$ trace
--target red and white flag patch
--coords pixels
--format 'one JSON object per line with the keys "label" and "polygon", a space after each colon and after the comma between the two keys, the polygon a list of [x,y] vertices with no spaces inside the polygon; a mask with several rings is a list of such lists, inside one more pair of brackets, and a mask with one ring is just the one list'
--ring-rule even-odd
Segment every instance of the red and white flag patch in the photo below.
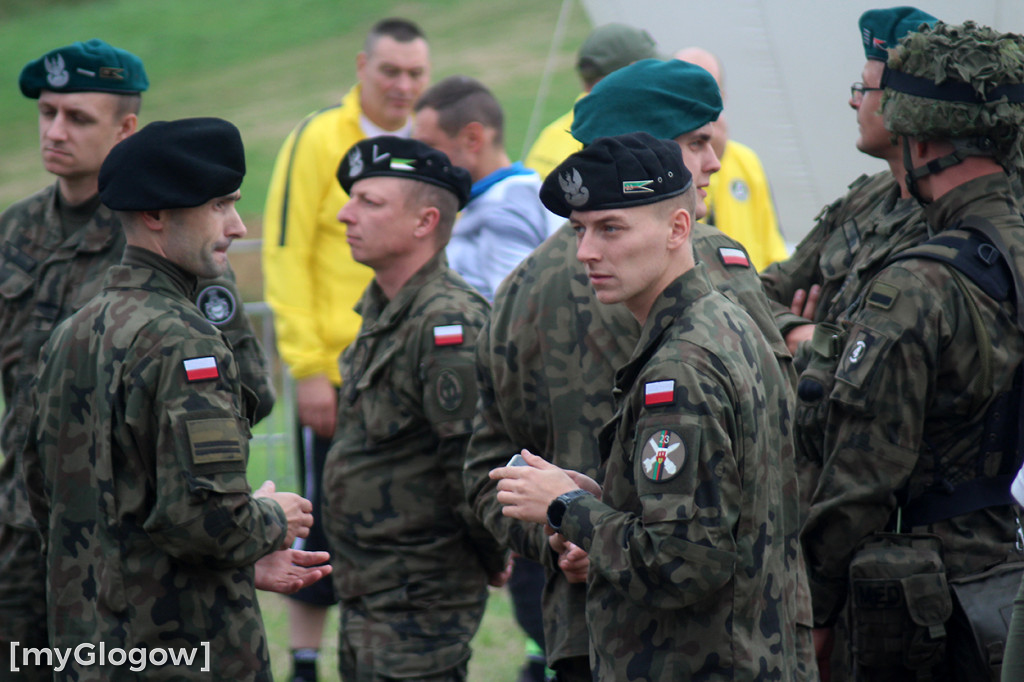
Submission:
{"label": "red and white flag patch", "polygon": [[435,346],[442,346],[459,345],[463,343],[463,326],[459,324],[450,325],[436,326],[433,330]]}
{"label": "red and white flag patch", "polygon": [[674,403],[674,390],[675,384],[674,380],[661,380],[663,381],[649,382],[645,384],[645,406],[652,406],[670,404]]}
{"label": "red and white flag patch", "polygon": [[210,356],[186,359],[183,362],[187,380],[191,382],[213,379],[219,378],[219,373],[215,357]]}
{"label": "red and white flag patch", "polygon": [[721,259],[726,266],[739,266],[750,267],[750,262],[746,253],[741,249],[724,247],[720,247],[718,250]]}

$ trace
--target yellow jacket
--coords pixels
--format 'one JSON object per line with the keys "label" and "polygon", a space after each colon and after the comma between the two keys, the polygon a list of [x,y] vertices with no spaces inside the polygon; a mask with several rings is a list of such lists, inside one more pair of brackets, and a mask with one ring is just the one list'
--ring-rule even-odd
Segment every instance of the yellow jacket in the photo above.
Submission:
{"label": "yellow jacket", "polygon": [[729,140],[721,159],[721,170],[711,176],[706,201],[710,211],[704,222],[713,225],[729,236],[743,244],[756,268],[760,271],[773,262],[788,259],[788,252],[779,229],[769,185],[762,164],[754,151],[741,143]]}
{"label": "yellow jacket", "polygon": [[362,320],[353,308],[374,274],[371,269],[354,261],[346,240],[346,225],[337,220],[337,214],[348,198],[335,177],[344,152],[365,136],[360,127],[359,85],[346,94],[341,103],[310,115],[299,124],[285,140],[275,163],[268,191],[263,223],[263,268],[266,300],[273,310],[278,352],[297,380],[324,373],[336,386],[341,384],[338,361],[341,351],[356,337]]}
{"label": "yellow jacket", "polygon": [[[574,118],[574,113],[571,108],[567,113],[558,118],[543,129],[531,147],[523,163],[527,167],[536,171],[543,179],[558,165],[570,155],[582,149],[582,144],[573,137],[570,132]],[[577,99],[582,98],[586,93],[582,93]]]}

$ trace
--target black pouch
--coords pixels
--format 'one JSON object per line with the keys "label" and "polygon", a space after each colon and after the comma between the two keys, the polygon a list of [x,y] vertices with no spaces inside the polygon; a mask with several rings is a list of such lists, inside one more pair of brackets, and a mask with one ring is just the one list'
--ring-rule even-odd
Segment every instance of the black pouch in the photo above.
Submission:
{"label": "black pouch", "polygon": [[960,636],[950,638],[951,656],[963,679],[999,681],[1000,677],[1004,651],[1014,602],[1024,576],[1024,562],[1014,562],[997,566],[981,573],[949,581],[955,601],[954,613],[949,628]]}
{"label": "black pouch", "polygon": [[899,534],[877,533],[865,540],[850,563],[850,619],[855,663],[860,668],[901,668],[911,672],[925,670],[941,662],[945,655],[946,636],[945,623],[952,615],[952,602],[941,555],[942,543],[937,536],[926,534]]}

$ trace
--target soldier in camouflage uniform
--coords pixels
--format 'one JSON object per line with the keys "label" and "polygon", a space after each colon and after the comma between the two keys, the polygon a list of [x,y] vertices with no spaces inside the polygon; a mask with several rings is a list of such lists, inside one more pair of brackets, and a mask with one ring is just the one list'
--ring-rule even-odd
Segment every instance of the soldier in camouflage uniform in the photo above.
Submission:
{"label": "soldier in camouflage uniform", "polygon": [[[210,672],[176,666],[147,672],[146,679],[270,679],[268,652],[255,593],[254,563],[309,531],[311,503],[292,493],[275,493],[269,483],[252,496],[246,477],[252,403],[244,400],[237,362],[223,335],[198,312],[192,299],[199,277],[214,278],[227,271],[227,247],[246,231],[234,207],[246,164],[237,128],[217,118],[153,123],[113,147],[98,174],[100,198],[109,209],[119,211],[127,242],[122,264],[108,269],[101,293],[57,327],[44,347],[24,455],[24,471],[32,512],[43,536],[50,646],[71,648],[83,642],[125,649],[148,648],[193,649],[209,641]],[[80,680],[129,678],[128,669],[72,664]]]}
{"label": "soldier in camouflage uniform", "polygon": [[[909,191],[924,204],[924,215],[937,237],[892,259],[870,284],[855,309],[840,319],[843,339],[821,445],[824,468],[802,535],[811,580],[816,624],[828,629],[849,600],[858,679],[983,679],[989,671],[959,668],[963,658],[950,649],[973,638],[936,606],[949,597],[944,582],[974,575],[1014,557],[1015,512],[1007,495],[1016,459],[1019,385],[1014,383],[1024,357],[1024,341],[1018,323],[1021,290],[1013,282],[1024,268],[1024,222],[1006,170],[1020,165],[1024,102],[1024,38],[973,25],[951,26],[940,23],[905,37],[890,56],[882,82],[885,87],[882,108],[887,129],[901,137]],[[890,546],[911,541],[910,532],[930,533],[941,541],[941,589],[921,600],[906,583],[904,605],[879,603],[877,591],[850,588],[866,553],[857,551],[863,540],[874,546],[890,545],[888,571],[898,569]],[[882,629],[867,625],[881,607],[903,608],[928,635],[881,638]],[[873,535],[881,531],[896,531],[896,536]]]}
{"label": "soldier in camouflage uniform", "polygon": [[[477,356],[481,401],[467,458],[466,487],[475,510],[492,532],[515,551],[546,565],[547,581],[543,603],[548,663],[563,680],[590,680],[587,633],[584,619],[585,585],[571,583],[559,568],[560,555],[549,550],[544,529],[503,516],[488,471],[505,463],[512,452],[524,447],[561,467],[599,478],[600,454],[597,434],[614,413],[612,389],[616,369],[627,362],[639,338],[640,327],[623,306],[598,304],[583,267],[576,259],[575,235],[568,224],[539,247],[500,286]],[[721,110],[721,98],[713,77],[703,69],[683,62],[646,60],[627,67],[605,78],[578,106],[574,134],[588,141],[622,130],[640,130],[677,141],[699,194],[719,165],[710,146],[710,126]],[[778,361],[792,379],[791,362],[755,272],[740,245],[712,227],[694,223],[693,247],[714,287],[746,310],[770,341]],[[802,620],[799,661],[811,664],[806,679],[816,678],[810,654],[810,599],[803,570],[787,573],[801,590]],[[791,561],[803,561],[796,544],[798,495],[795,488],[787,494]],[[704,201],[697,201],[697,218],[704,216]]]}
{"label": "soldier in camouflage uniform", "polygon": [[451,165],[446,156],[421,142],[386,136],[360,141],[346,153],[337,175],[350,199],[337,216],[345,223],[354,259],[373,268],[375,276],[356,308],[364,320],[357,338],[343,353],[339,364],[343,381],[335,439],[326,459],[323,482],[325,530],[333,553],[335,583],[341,602],[339,666],[343,680],[368,681],[400,678],[464,680],[470,655],[469,643],[483,616],[489,579],[507,578],[505,553],[467,508],[461,476],[477,395],[473,361],[474,343],[489,310],[485,299],[448,267],[444,252],[457,212],[468,200],[471,182],[467,171]]}
{"label": "soldier in camouflage uniform", "polygon": [[[96,186],[100,165],[114,143],[135,132],[142,91],[149,85],[139,58],[96,39],[58,48],[24,66],[18,82],[24,95],[38,100],[41,147],[45,169],[59,177],[53,185],[11,206],[0,217],[0,368],[5,409],[0,430],[0,450],[5,456],[0,471],[0,623],[0,649],[7,651],[12,640],[27,646],[46,646],[43,570],[37,533],[29,511],[20,474],[20,453],[28,421],[30,380],[37,374],[39,350],[56,325],[81,307],[99,291],[106,270],[120,261],[126,243],[117,215],[100,204]],[[196,297],[209,311],[207,318],[222,329],[232,342],[243,381],[258,397],[257,420],[269,412],[275,400],[266,362],[246,315],[241,310],[232,272],[202,287]]]}
{"label": "soldier in camouflage uniform", "polygon": [[[640,342],[615,378],[616,414],[601,434],[601,453],[606,463],[602,487],[523,451],[527,466],[507,466],[492,471],[506,515],[546,525],[590,554],[586,610],[595,680],[730,679],[797,679],[796,596],[789,573],[784,492],[795,483],[792,469],[777,465],[780,457],[792,458],[791,444],[784,435],[789,425],[789,384],[771,348],[744,311],[712,288],[704,264],[695,263],[690,237],[697,195],[677,144],[637,133],[598,140],[563,162],[545,181],[540,196],[549,210],[570,218],[579,238],[577,254],[601,303],[623,303],[641,326]],[[638,196],[636,186],[652,189]]]}

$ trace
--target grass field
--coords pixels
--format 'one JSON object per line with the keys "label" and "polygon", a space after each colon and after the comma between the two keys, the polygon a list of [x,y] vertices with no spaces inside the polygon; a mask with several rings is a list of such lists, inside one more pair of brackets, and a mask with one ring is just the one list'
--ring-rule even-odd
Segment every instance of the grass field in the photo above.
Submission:
{"label": "grass field", "polygon": [[[274,156],[287,133],[305,114],[336,102],[353,83],[355,56],[370,25],[387,15],[405,16],[421,24],[431,43],[434,81],[454,73],[477,77],[491,88],[506,109],[506,145],[512,158],[520,158],[532,136],[528,129],[562,7],[557,0],[406,0],[402,2],[374,0],[179,0],[159,3],[134,0],[1,0],[0,11],[0,107],[0,210],[53,181],[40,166],[34,102],[21,97],[16,85],[21,66],[54,47],[97,36],[137,54],[145,63],[152,87],[144,96],[141,123],[190,116],[221,116],[238,125],[246,145],[248,170],[240,209],[253,239],[260,236],[260,216]],[[470,678],[479,682],[513,681],[523,657],[523,637],[515,625],[505,590],[495,590],[475,643]],[[551,57],[553,67],[548,94],[535,118],[542,126],[568,109],[580,90],[572,65],[576,51],[591,27],[577,0],[571,0],[563,39]],[[280,406],[258,430],[249,466],[254,484],[273,477],[282,489],[295,489],[289,441],[279,435],[287,430],[288,410]],[[287,621],[282,597],[267,594],[262,600],[276,678],[284,679],[287,672]],[[232,260],[245,300],[260,300],[262,280],[257,252],[233,254]],[[335,679],[336,618],[331,619],[323,678]]]}

